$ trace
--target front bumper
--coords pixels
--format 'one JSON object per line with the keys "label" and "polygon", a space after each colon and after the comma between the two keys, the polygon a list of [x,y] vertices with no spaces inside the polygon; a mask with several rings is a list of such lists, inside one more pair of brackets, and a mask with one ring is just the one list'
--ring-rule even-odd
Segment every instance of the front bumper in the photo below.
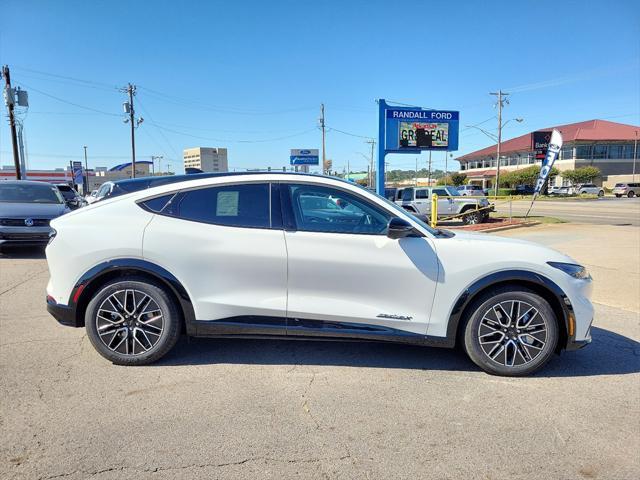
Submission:
{"label": "front bumper", "polygon": [[52,229],[49,227],[0,227],[0,245],[7,246],[46,246],[49,240],[49,236]]}
{"label": "front bumper", "polygon": [[52,297],[48,296],[46,300],[47,304],[47,311],[61,324],[66,326],[77,327],[83,326],[77,322],[76,313],[76,308],[65,305],[58,304]]}

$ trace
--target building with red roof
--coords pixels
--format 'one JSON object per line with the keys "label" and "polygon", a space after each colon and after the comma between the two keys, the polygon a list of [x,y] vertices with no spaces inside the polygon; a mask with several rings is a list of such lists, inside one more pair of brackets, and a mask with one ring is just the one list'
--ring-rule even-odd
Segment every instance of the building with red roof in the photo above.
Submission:
{"label": "building with red roof", "polygon": [[[640,127],[597,119],[552,127],[538,131],[549,132],[554,129],[559,130],[563,137],[563,147],[554,166],[560,170],[560,175],[551,181],[550,185],[564,185],[561,172],[589,165],[599,168],[602,176],[595,183],[609,187],[618,182],[636,181],[640,174],[636,160],[639,153],[637,144],[640,137]],[[470,183],[481,185],[485,188],[493,187],[497,169],[496,164],[497,144],[456,158],[460,163],[460,172],[466,174]],[[536,157],[533,145],[533,131],[524,135],[502,142],[500,170],[506,172],[542,163]]]}

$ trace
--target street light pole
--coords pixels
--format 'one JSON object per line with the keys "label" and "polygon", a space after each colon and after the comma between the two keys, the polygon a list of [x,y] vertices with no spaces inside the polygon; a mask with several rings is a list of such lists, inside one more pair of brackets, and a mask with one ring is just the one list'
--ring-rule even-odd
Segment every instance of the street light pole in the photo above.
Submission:
{"label": "street light pole", "polygon": [[636,178],[636,169],[637,149],[638,136],[638,132],[637,130],[633,133],[635,134],[634,147],[633,169],[632,172],[632,180],[635,184]]}
{"label": "street light pole", "polygon": [[[499,187],[500,168],[501,160],[500,158],[501,154],[501,145],[502,121],[502,117],[503,97],[510,95],[500,90],[496,92],[489,93],[498,97],[497,108],[498,106],[498,125],[497,140],[496,177],[495,187],[494,191],[494,195],[497,196]],[[508,104],[508,100],[504,99]]]}

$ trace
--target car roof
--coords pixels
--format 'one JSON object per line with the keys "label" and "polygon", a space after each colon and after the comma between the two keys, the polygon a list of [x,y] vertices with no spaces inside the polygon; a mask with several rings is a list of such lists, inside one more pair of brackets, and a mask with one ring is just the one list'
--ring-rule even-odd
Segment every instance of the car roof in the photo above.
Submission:
{"label": "car roof", "polygon": [[263,175],[267,174],[271,175],[294,176],[317,177],[326,178],[326,176],[316,174],[312,174],[293,172],[282,172],[257,171],[253,172],[228,172],[202,173],[151,177],[147,177],[121,180],[113,182],[114,186],[112,193],[108,197],[113,197],[151,188],[169,184],[193,181],[209,178],[220,178],[237,176],[242,177],[249,175]]}
{"label": "car roof", "polygon": [[54,186],[54,185],[47,182],[38,181],[22,180],[8,180],[4,181],[0,181],[0,185],[18,185],[16,184],[25,185],[45,185]]}

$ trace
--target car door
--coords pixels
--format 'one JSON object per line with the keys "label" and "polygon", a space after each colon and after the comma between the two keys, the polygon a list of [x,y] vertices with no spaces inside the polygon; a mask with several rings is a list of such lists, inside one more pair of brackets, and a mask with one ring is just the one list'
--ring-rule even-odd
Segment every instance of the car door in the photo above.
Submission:
{"label": "car door", "polygon": [[453,198],[451,198],[449,192],[444,188],[432,188],[432,194],[438,195],[438,216],[446,216],[455,214],[455,204]]}
{"label": "car door", "polygon": [[287,276],[286,251],[279,206],[279,194],[273,209],[271,199],[271,184],[262,181],[232,184],[212,185],[179,192],[152,220],[145,231],[143,249],[145,259],[165,268],[183,284],[191,299],[197,320],[208,322],[235,319],[256,327],[250,333],[261,333],[260,324],[268,331],[279,328],[284,335],[286,308],[286,290]]}
{"label": "car door", "polygon": [[[286,244],[288,255],[288,292],[287,335],[326,334],[364,337],[383,333],[391,335],[412,333],[425,334],[434,296],[438,271],[438,262],[431,240],[424,237],[410,237],[397,240],[386,237],[388,220],[395,214],[363,196],[343,188],[309,183],[281,185]],[[328,212],[318,198],[339,206],[337,211]]]}

